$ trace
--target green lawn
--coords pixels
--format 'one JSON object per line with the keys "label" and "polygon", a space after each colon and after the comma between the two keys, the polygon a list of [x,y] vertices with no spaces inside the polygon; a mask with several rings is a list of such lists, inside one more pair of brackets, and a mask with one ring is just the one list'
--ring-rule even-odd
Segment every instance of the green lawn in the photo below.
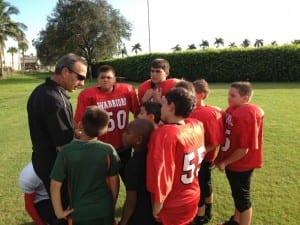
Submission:
{"label": "green lawn", "polygon": [[[264,159],[265,168],[255,171],[252,185],[253,215],[253,225],[294,225],[298,224],[298,217],[300,210],[300,191],[299,169],[300,165],[298,149],[300,145],[300,83],[254,83],[254,96],[252,102],[261,106],[265,112]],[[32,224],[23,207],[23,196],[18,184],[18,176],[21,169],[31,160],[31,146],[27,121],[26,107],[27,99],[34,87],[41,83],[46,75],[13,75],[8,78],[0,79],[0,153],[0,225],[15,224]],[[215,204],[213,209],[214,217],[210,224],[214,224],[230,217],[233,212],[233,205],[228,184],[225,175],[215,169],[213,176],[215,199]],[[211,85],[212,92],[208,98],[207,103],[225,108],[227,104],[227,90],[229,84],[219,83]],[[118,204],[118,212],[120,215],[122,203],[124,199],[124,190],[122,188]],[[76,97],[80,91],[77,91],[71,94],[71,100],[75,110],[76,104]],[[87,82],[87,87],[94,82]]]}

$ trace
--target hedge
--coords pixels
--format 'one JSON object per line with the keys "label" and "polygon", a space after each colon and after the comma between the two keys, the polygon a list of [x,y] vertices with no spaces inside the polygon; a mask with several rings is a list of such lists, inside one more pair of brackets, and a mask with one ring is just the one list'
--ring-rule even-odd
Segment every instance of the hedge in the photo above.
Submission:
{"label": "hedge", "polygon": [[251,48],[230,48],[218,50],[219,49],[198,50],[169,53],[160,53],[141,55],[102,61],[93,65],[93,75],[96,76],[96,69],[101,65],[108,64],[114,67],[117,72],[117,76],[124,77],[128,80],[139,82],[143,81],[149,78],[150,72],[150,63],[155,58],[164,58],[169,60],[171,66],[170,73],[171,77],[184,78],[188,80],[193,80],[203,78],[210,82],[230,82],[239,80],[260,81],[300,81],[300,46],[294,45],[287,45],[287,46]]}

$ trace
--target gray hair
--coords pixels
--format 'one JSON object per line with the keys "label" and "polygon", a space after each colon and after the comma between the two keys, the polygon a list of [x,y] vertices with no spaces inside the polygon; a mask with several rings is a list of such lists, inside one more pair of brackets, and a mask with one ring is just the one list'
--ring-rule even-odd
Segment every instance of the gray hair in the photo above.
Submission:
{"label": "gray hair", "polygon": [[61,74],[62,69],[65,67],[72,69],[73,69],[73,67],[76,62],[80,62],[85,65],[87,65],[87,61],[83,58],[73,53],[68,53],[60,58],[57,63],[55,69],[55,74]]}

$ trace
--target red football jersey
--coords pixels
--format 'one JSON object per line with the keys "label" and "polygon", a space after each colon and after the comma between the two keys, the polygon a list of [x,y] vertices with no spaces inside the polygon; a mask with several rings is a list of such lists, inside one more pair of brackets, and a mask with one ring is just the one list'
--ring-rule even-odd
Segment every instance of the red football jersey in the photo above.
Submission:
{"label": "red football jersey", "polygon": [[97,105],[98,107],[107,111],[110,117],[108,127],[108,132],[104,135],[98,138],[100,140],[111,144],[117,149],[122,146],[122,134],[125,128],[127,127],[129,119],[129,112],[131,112],[135,115],[137,115],[139,111],[139,102],[136,93],[135,89],[132,85],[120,83],[114,84],[114,90],[110,93],[103,93],[99,87],[91,87],[86,89],[81,92],[78,96],[77,106],[75,116],[75,120],[77,123],[81,120],[84,113],[87,107],[93,105]]}
{"label": "red football jersey", "polygon": [[[185,224],[191,222],[197,211],[197,205],[200,195],[198,180],[198,172],[200,168],[200,164],[205,154],[204,138],[203,133],[203,126],[201,122],[195,119],[189,118],[185,120],[186,125],[168,124],[164,125],[158,128],[152,133],[149,145],[147,157],[147,188],[151,194],[152,203],[156,202],[163,203],[163,208],[159,214],[159,218],[163,224],[171,224],[174,219],[181,222],[175,224]],[[196,202],[191,212],[191,216],[187,218],[184,215],[180,216],[184,208],[191,203],[192,204]]]}
{"label": "red football jersey", "polygon": [[[223,144],[224,142],[225,135],[224,134],[224,111],[221,109],[217,107],[205,105],[203,106],[196,106],[196,107],[191,114],[190,117],[193,118],[200,120],[203,123],[204,129],[205,146],[209,146],[210,145],[215,146]],[[217,149],[216,149],[207,153],[205,157],[205,161],[212,162],[216,153]]]}
{"label": "red football jersey", "polygon": [[[162,96],[162,97],[166,95],[166,94],[170,89],[174,87],[179,80],[174,78],[170,78],[168,79],[167,79],[158,85],[158,88],[161,88]],[[151,79],[150,79],[146,81],[139,85],[138,90],[138,97],[140,101],[146,92],[148,90],[152,88],[151,85]]]}
{"label": "red football jersey", "polygon": [[225,129],[226,138],[225,143],[220,149],[220,161],[226,158],[236,150],[240,148],[247,148],[248,150],[247,154],[241,159],[228,165],[226,168],[233,171],[245,171],[256,168],[261,168],[263,165],[262,149],[263,129],[263,124],[264,114],[263,110],[259,107],[252,104],[246,104],[236,108],[229,107],[226,111],[225,118]]}

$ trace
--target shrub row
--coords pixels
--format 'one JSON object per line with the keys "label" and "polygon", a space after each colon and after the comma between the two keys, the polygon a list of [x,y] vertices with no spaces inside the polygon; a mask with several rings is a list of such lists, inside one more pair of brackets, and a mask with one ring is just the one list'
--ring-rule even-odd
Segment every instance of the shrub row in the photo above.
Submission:
{"label": "shrub row", "polygon": [[288,46],[252,48],[247,48],[243,49],[239,48],[223,49],[219,50],[213,49],[206,50],[188,51],[169,53],[160,53],[141,55],[102,61],[93,65],[93,75],[96,76],[96,68],[104,64],[108,64],[114,67],[117,72],[117,76],[124,77],[128,80],[139,82],[143,81],[149,78],[150,68],[151,61],[155,58],[166,58],[171,63],[171,68],[170,73],[171,77],[184,78],[188,80],[193,80],[203,78],[210,82],[230,82],[239,80],[260,81],[300,81],[300,46],[294,45],[286,45]]}

